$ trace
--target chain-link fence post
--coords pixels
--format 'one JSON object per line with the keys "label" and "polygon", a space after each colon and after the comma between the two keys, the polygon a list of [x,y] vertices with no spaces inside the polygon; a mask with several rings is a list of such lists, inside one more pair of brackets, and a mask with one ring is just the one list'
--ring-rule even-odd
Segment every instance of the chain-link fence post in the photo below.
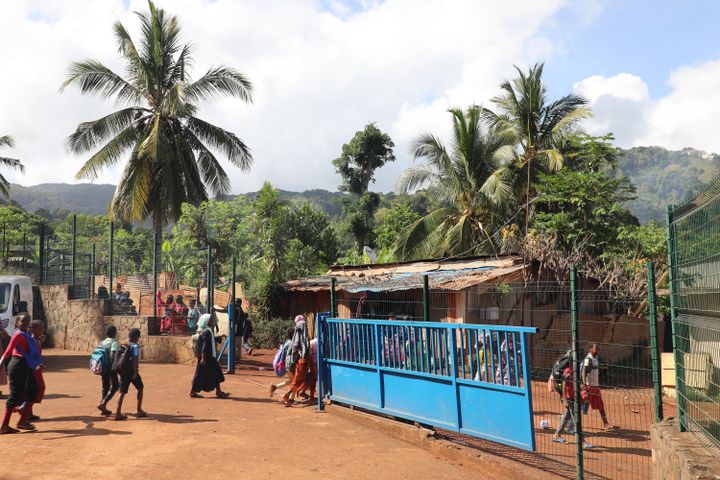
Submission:
{"label": "chain-link fence post", "polygon": [[72,219],[72,227],[71,250],[71,273],[72,283],[75,284],[76,272],[76,265],[77,243],[77,218],[76,214],[73,214]]}
{"label": "chain-link fence post", "polygon": [[94,242],[92,245],[90,264],[90,298],[95,298],[96,293],[95,286],[95,274],[96,252],[96,245]]}
{"label": "chain-link fence post", "polygon": [[570,269],[571,319],[571,327],[573,358],[573,379],[575,398],[574,407],[574,411],[576,450],[576,476],[577,480],[583,480],[584,476],[583,453],[583,445],[582,414],[581,410],[582,400],[580,388],[581,384],[580,369],[579,325],[578,308],[578,298],[577,271],[575,265],[572,265]]}
{"label": "chain-link fence post", "polygon": [[649,316],[651,358],[652,360],[652,370],[654,389],[654,404],[656,421],[659,422],[663,420],[662,391],[661,382],[660,352],[659,347],[657,327],[657,314],[656,297],[655,274],[654,266],[653,262],[647,262],[647,289]]}
{"label": "chain-link fence post", "polygon": [[430,321],[430,311],[429,288],[429,278],[427,274],[423,274],[423,320],[427,322]]}
{"label": "chain-link fence post", "polygon": [[336,281],[335,277],[331,277],[330,282],[331,283],[330,288],[330,306],[331,318],[337,318],[336,301]]}
{"label": "chain-link fence post", "polygon": [[158,247],[158,234],[157,229],[153,229],[153,246],[152,273],[153,277],[152,282],[152,286],[153,290],[152,295],[152,299],[153,311],[152,316],[154,328],[158,328],[156,327],[158,320],[157,314],[158,306],[158,297],[157,299],[158,291],[158,254],[159,256]]}
{"label": "chain-link fence post", "polygon": [[39,249],[38,253],[39,273],[39,283],[40,285],[44,284],[45,278],[45,263],[44,244],[45,230],[45,226],[44,222],[40,224],[39,231],[39,237],[38,241]]}
{"label": "chain-link fence post", "polygon": [[112,220],[109,225],[109,248],[108,252],[109,256],[108,271],[108,293],[111,299],[112,296],[113,288],[112,284],[113,280],[113,259],[114,233],[114,223]]}
{"label": "chain-link fence post", "polygon": [[685,431],[686,427],[683,418],[685,410],[685,394],[684,383],[685,376],[683,360],[683,353],[678,346],[679,325],[677,324],[676,313],[678,299],[677,270],[676,234],[674,225],[675,217],[675,205],[668,205],[667,210],[668,240],[668,259],[671,315],[672,335],[675,366],[675,376],[678,423],[678,427],[681,432]]}
{"label": "chain-link fence post", "polygon": [[[236,259],[233,255],[231,265],[231,289],[230,301],[228,305],[228,363],[227,374],[235,374],[235,343],[236,339],[235,334],[235,329],[239,327],[235,323],[235,309],[236,289],[235,285],[236,273]],[[244,332],[241,332],[240,342],[241,342],[240,348],[242,351],[242,344],[244,340]]]}

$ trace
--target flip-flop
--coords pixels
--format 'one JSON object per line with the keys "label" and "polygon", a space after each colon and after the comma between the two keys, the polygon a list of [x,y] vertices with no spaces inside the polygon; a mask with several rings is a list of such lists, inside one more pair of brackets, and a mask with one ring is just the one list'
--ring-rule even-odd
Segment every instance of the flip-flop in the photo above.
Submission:
{"label": "flip-flop", "polygon": [[127,415],[123,414],[119,415],[115,415],[114,420],[119,421],[123,421],[128,419]]}
{"label": "flip-flop", "polygon": [[27,422],[28,423],[19,423],[16,425],[16,429],[21,430],[31,431],[35,431],[36,427],[31,423]]}
{"label": "flip-flop", "polygon": [[552,441],[556,443],[563,444],[567,443],[567,442],[564,438],[560,437],[555,437],[551,439],[553,440]]}
{"label": "flip-flop", "polygon": [[607,432],[611,432],[619,430],[619,427],[615,426],[609,426],[604,430]]}
{"label": "flip-flop", "polygon": [[112,414],[112,411],[104,407],[98,406],[97,408],[101,413],[103,416],[107,416]]}

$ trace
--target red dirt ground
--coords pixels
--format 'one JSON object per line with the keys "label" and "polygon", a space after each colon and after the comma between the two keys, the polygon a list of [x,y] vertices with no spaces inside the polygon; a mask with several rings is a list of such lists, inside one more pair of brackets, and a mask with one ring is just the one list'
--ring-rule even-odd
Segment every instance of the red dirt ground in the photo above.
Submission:
{"label": "red dirt ground", "polygon": [[[3,457],[0,466],[0,480],[39,479],[86,479],[147,478],[151,480],[201,478],[281,478],[393,479],[424,478],[443,479],[508,478],[507,472],[488,468],[481,471],[441,458],[426,450],[331,414],[316,414],[313,407],[285,408],[268,397],[267,387],[275,378],[271,370],[258,370],[270,358],[268,353],[248,358],[238,375],[229,375],[223,387],[233,394],[231,399],[189,399],[188,392],[193,367],[170,364],[141,364],[141,372],[146,388],[144,406],[151,416],[142,419],[131,417],[123,422],[108,420],[95,409],[99,395],[100,379],[89,372],[87,365],[89,355],[57,350],[45,350],[47,394],[35,411],[43,418],[36,423],[38,432],[0,436]],[[125,413],[133,413],[135,406],[133,387],[125,401]]]}

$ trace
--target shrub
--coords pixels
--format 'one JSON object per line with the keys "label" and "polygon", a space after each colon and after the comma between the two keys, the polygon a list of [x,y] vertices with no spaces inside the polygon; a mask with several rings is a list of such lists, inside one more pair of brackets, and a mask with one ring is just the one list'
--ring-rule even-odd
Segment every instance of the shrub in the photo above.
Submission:
{"label": "shrub", "polygon": [[285,341],[287,330],[294,325],[293,320],[282,318],[273,318],[267,319],[259,318],[254,322],[253,337],[255,346],[259,348],[275,349]]}

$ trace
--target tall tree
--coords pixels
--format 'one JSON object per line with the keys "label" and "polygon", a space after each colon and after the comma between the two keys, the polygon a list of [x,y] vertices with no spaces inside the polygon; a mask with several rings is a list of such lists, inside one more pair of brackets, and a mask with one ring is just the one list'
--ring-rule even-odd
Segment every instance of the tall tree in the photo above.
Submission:
{"label": "tall tree", "polygon": [[374,182],[374,172],[386,163],[394,161],[395,157],[393,153],[394,144],[389,136],[381,131],[374,123],[369,123],[363,130],[357,132],[349,143],[343,145],[341,156],[332,162],[342,179],[340,190],[360,196],[367,192],[370,182]]}
{"label": "tall tree", "polygon": [[76,174],[77,179],[95,179],[101,171],[114,165],[123,159],[128,160],[111,204],[111,216],[131,222],[151,219],[159,239],[163,226],[179,219],[183,202],[198,204],[208,199],[208,191],[215,196],[227,193],[230,187],[229,178],[213,152],[220,152],[235,166],[245,170],[250,168],[252,160],[248,147],[233,133],[211,124],[196,116],[199,103],[219,95],[230,95],[250,103],[252,86],[244,75],[226,66],[211,67],[202,77],[193,81],[188,73],[193,61],[191,44],[180,43],[181,26],[177,17],[169,15],[149,1],[149,13],[138,13],[141,36],[139,43],[134,42],[127,30],[119,21],[114,24],[113,29],[126,74],[124,78],[95,59],[71,63],[66,81],[60,87],[77,86],[83,94],[97,94],[104,98],[113,98],[122,108],[102,118],[80,124],[66,142],[71,153],[82,154],[99,148]]}
{"label": "tall tree", "polygon": [[[24,172],[24,167],[20,160],[12,158],[0,156],[0,165],[6,167]],[[10,185],[7,179],[0,173],[0,195],[9,200],[10,196]],[[0,136],[0,147],[5,147],[14,148],[14,141],[12,137],[8,135]]]}
{"label": "tall tree", "polygon": [[372,232],[374,225],[374,215],[380,203],[379,195],[368,191],[370,182],[374,182],[374,175],[376,170],[388,162],[394,161],[395,157],[393,152],[394,144],[389,136],[381,131],[374,123],[369,123],[362,131],[358,131],[348,144],[343,145],[341,156],[332,162],[343,181],[338,190],[351,193],[352,198],[345,201],[343,211],[345,218],[346,229],[352,234],[355,240],[355,247],[358,254],[362,254],[367,238]]}
{"label": "tall tree", "polygon": [[515,66],[519,76],[512,80],[503,82],[500,86],[504,93],[492,99],[497,108],[496,112],[487,109],[484,114],[487,121],[501,134],[512,137],[512,145],[500,151],[499,155],[506,160],[502,175],[507,178],[512,178],[517,193],[524,190],[525,196],[525,235],[527,235],[530,215],[530,206],[533,181],[539,173],[557,171],[563,166],[563,156],[558,146],[563,137],[570,133],[578,121],[590,115],[587,100],[578,95],[570,94],[553,101],[546,99],[547,88],[542,79],[544,64],[539,62],[525,72]]}
{"label": "tall tree", "polygon": [[399,235],[395,255],[407,259],[425,256],[440,256],[484,253],[495,249],[491,234],[491,228],[499,216],[506,208],[512,194],[511,186],[498,172],[497,152],[506,146],[508,139],[494,132],[483,129],[481,120],[482,110],[474,105],[465,111],[458,109],[448,110],[452,117],[453,135],[450,148],[446,147],[441,140],[429,133],[421,135],[412,146],[413,157],[425,159],[424,164],[406,170],[401,176],[396,187],[399,191],[409,192],[417,188],[428,187],[441,205],[412,224]]}

